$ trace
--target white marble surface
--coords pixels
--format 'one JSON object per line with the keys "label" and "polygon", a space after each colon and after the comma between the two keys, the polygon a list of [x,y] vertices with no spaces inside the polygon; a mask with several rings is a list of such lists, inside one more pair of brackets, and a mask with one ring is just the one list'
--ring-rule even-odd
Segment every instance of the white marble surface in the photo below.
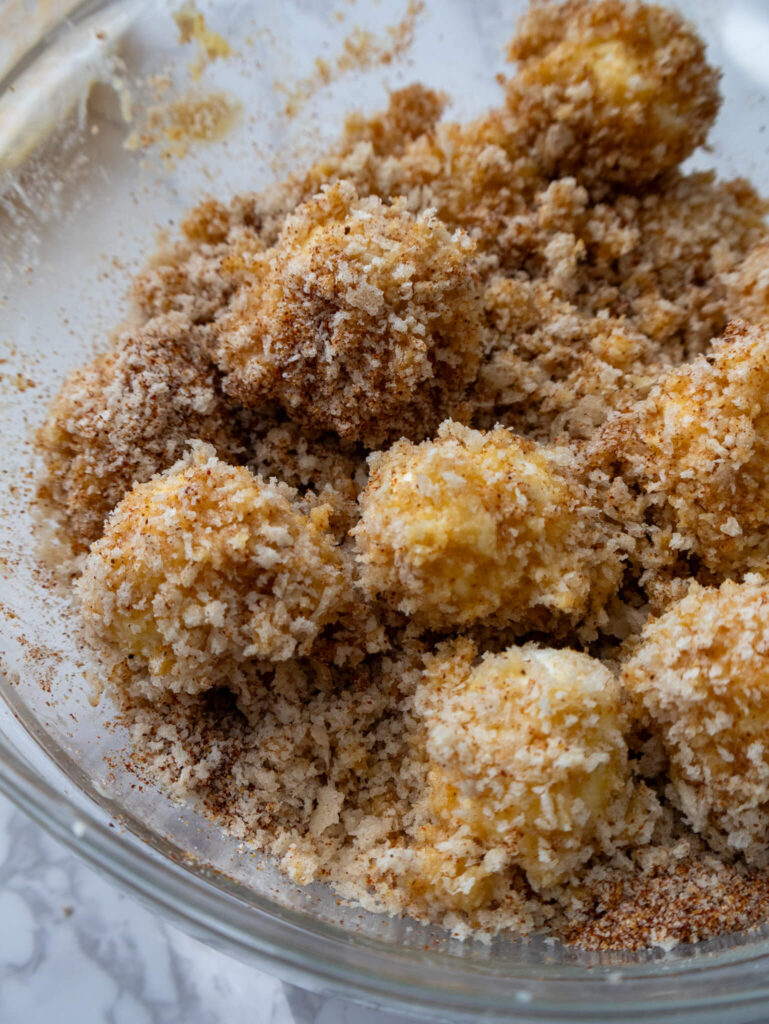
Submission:
{"label": "white marble surface", "polygon": [[124,895],[73,856],[0,796],[0,1024],[279,1024],[408,1024],[410,1019],[308,994],[206,947],[160,919]]}

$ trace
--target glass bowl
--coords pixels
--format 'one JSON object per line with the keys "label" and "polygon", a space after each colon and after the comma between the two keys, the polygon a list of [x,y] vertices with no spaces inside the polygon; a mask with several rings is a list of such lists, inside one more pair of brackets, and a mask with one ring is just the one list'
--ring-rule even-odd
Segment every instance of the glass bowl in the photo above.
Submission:
{"label": "glass bowl", "polygon": [[[128,737],[111,723],[108,701],[91,706],[88,659],[71,632],[67,598],[39,572],[37,555],[44,538],[29,509],[35,472],[30,436],[67,369],[85,361],[122,317],[129,276],[200,196],[258,189],[319,153],[338,132],[349,108],[371,111],[383,106],[388,89],[417,80],[446,90],[455,100],[449,116],[466,118],[499,101],[496,73],[504,70],[502,49],[524,4],[449,0],[422,5],[284,0],[200,5],[209,25],[231,43],[230,57],[207,61],[195,39],[183,45],[169,7],[146,0],[84,4],[1,2],[0,81],[0,431],[4,439],[0,481],[0,790],[74,851],[131,893],[205,941],[305,987],[439,1020],[754,1020],[769,1004],[769,931],[639,954],[578,952],[539,939],[465,943],[406,919],[382,917],[340,905],[332,892],[318,884],[301,889],[191,810],[137,781],[119,762]],[[690,0],[681,6],[697,22],[723,75],[725,102],[708,152],[693,157],[692,166],[715,166],[723,176],[746,175],[769,192],[766,123],[768,13],[761,3]],[[150,106],[191,89],[207,94],[218,89],[241,108],[222,139],[173,147],[152,132]],[[343,71],[336,60],[355,29],[370,32],[367,56]],[[315,61],[320,56],[332,74],[322,76]]]}

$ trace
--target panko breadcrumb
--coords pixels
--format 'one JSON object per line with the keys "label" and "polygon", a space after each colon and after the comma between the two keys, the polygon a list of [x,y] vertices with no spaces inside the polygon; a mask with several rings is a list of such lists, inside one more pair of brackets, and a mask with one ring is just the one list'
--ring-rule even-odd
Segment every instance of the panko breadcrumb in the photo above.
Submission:
{"label": "panko breadcrumb", "polygon": [[450,231],[429,212],[415,218],[397,203],[387,207],[375,197],[360,199],[351,183],[338,182],[298,209],[287,220],[277,247],[253,266],[253,282],[244,286],[221,326],[218,361],[225,374],[225,388],[246,406],[275,398],[295,420],[316,428],[336,430],[341,436],[373,447],[389,438],[406,434],[421,438],[459,408],[465,392],[477,373],[483,340],[477,275],[473,263],[475,246],[465,234]]}
{"label": "panko breadcrumb", "polygon": [[221,463],[210,446],[196,443],[190,455],[159,476],[129,492],[110,517],[103,537],[93,545],[78,583],[83,617],[95,636],[112,647],[120,658],[129,660],[136,689],[149,694],[170,690],[195,694],[227,681],[232,665],[258,659],[281,661],[309,653],[323,626],[337,619],[346,606],[347,584],[335,546],[326,534],[327,511],[322,505],[305,517],[292,507],[292,491],[285,485],[255,477],[246,469]]}
{"label": "panko breadcrumb", "polygon": [[693,585],[686,596],[646,627],[636,651],[623,670],[623,682],[631,696],[640,704],[652,730],[660,735],[670,760],[669,776],[672,792],[691,827],[717,849],[729,854],[740,852],[749,863],[765,866],[769,863],[769,749],[765,738],[769,724],[769,587],[753,575],[743,583],[727,581],[718,589]]}
{"label": "panko breadcrumb", "polygon": [[769,921],[768,797],[762,740],[765,584],[766,334],[769,305],[769,204],[747,181],[679,167],[705,138],[719,106],[718,77],[692,27],[671,10],[630,0],[533,3],[507,53],[515,62],[496,107],[463,124],[444,117],[449,98],[419,84],[395,91],[381,114],[349,116],[342,139],[310,166],[264,192],[202,199],[134,281],[128,325],[93,363],[69,377],[37,438],[44,466],[39,495],[80,557],[71,562],[89,636],[131,740],[136,775],[201,809],[249,848],[266,852],[299,885],[322,879],[367,909],[410,916],[458,936],[537,931],[594,949],[669,947]]}
{"label": "panko breadcrumb", "polygon": [[530,885],[538,890],[570,879],[594,854],[648,841],[658,809],[651,791],[632,779],[624,733],[626,728],[619,683],[601,662],[572,650],[552,650],[531,644],[484,656],[476,666],[477,648],[468,641],[451,643],[430,659],[414,705],[425,721],[427,751],[432,766],[428,776],[431,808],[449,835],[460,826],[488,852],[496,851],[499,867],[511,862],[522,868]]}
{"label": "panko breadcrumb", "polygon": [[187,317],[178,312],[151,319],[142,329],[123,333],[112,348],[88,365],[70,374],[38,434],[38,443],[47,466],[40,497],[61,511],[67,539],[76,550],[83,550],[101,534],[105,518],[135,482],[143,482],[178,459],[190,437],[212,443],[222,455],[236,457],[243,452],[237,414],[223,403],[218,374]]}
{"label": "panko breadcrumb", "polygon": [[330,527],[341,542],[359,518],[358,497],[366,484],[368,473],[365,452],[361,447],[327,432],[311,431],[279,416],[262,417],[257,429],[253,429],[250,437],[248,467],[262,477],[279,479],[297,490],[302,505],[310,508],[322,503],[331,510]]}
{"label": "panko breadcrumb", "polygon": [[569,455],[536,447],[502,428],[484,434],[448,421],[441,426],[436,440],[414,445],[403,440],[370,460],[371,479],[360,500],[361,521],[354,531],[362,569],[362,584],[371,596],[381,596],[416,620],[442,631],[485,620],[515,624],[523,630],[584,622],[589,630],[606,621],[605,607],[621,576],[619,542],[590,507],[588,495],[564,465]]}
{"label": "panko breadcrumb", "polygon": [[677,165],[704,141],[719,108],[718,75],[705,61],[705,47],[695,31],[676,13],[659,5],[615,0],[568,0],[566,4],[549,2],[534,5],[520,23],[507,55],[519,65],[507,88],[507,103],[519,127],[522,145],[531,147],[546,174],[577,173],[584,182],[616,182],[641,185]]}

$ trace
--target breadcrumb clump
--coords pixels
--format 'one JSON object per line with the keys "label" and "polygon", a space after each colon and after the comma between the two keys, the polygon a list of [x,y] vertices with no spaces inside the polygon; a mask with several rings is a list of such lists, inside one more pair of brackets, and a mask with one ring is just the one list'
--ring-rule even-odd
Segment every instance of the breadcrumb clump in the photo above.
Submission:
{"label": "breadcrumb clump", "polygon": [[365,452],[357,445],[342,441],[337,435],[306,430],[294,423],[276,418],[264,418],[259,429],[251,432],[247,465],[253,472],[266,478],[276,478],[295,488],[301,497],[301,504],[311,507],[322,503],[331,509],[330,527],[341,541],[359,518],[358,497],[366,484],[368,475]]}
{"label": "breadcrumb clump", "polygon": [[257,659],[280,661],[307,654],[324,626],[338,618],[345,606],[347,586],[339,557],[326,532],[327,510],[319,507],[307,517],[294,510],[289,487],[254,477],[245,468],[229,466],[218,460],[212,447],[196,443],[191,454],[164,474],[134,488],[111,514],[103,537],[93,545],[78,585],[83,616],[93,635],[113,648],[120,659],[129,659],[138,690],[149,695],[167,691],[197,693],[226,682],[232,665]]}
{"label": "breadcrumb clump", "polygon": [[609,316],[591,317],[555,291],[546,279],[492,278],[484,296],[487,315],[495,331],[495,345],[481,369],[472,393],[476,422],[484,426],[501,421],[526,437],[546,442],[565,438],[590,438],[611,412],[626,410],[646,394],[669,363],[669,355],[623,318]]}
{"label": "breadcrumb clump", "polygon": [[767,205],[746,181],[717,182],[710,172],[681,176],[673,171],[644,195],[620,192],[609,201],[593,201],[587,189],[573,177],[558,178],[538,192],[527,209],[507,219],[507,226],[494,231],[490,238],[503,270],[488,276],[483,300],[489,332],[489,348],[471,392],[474,426],[490,427],[500,422],[537,441],[590,438],[611,412],[625,410],[641,399],[670,368],[707,350],[712,338],[722,333],[730,317],[757,310],[739,291],[749,265],[759,266]]}
{"label": "breadcrumb clump", "polygon": [[402,152],[410,142],[432,131],[439,120],[448,101],[448,97],[418,83],[414,83],[404,88],[391,92],[386,110],[380,115],[368,118],[355,113],[345,119],[345,143],[350,150],[362,142],[370,143],[374,153],[384,157],[392,157]]}
{"label": "breadcrumb clump", "polygon": [[318,429],[329,429],[373,447],[396,435],[424,436],[460,404],[478,369],[483,336],[473,242],[460,232],[452,234],[429,212],[414,218],[397,202],[388,208],[376,198],[360,199],[351,184],[341,181],[298,209],[287,221],[277,246],[255,270],[253,284],[244,288],[222,324],[218,360],[226,375],[225,388],[246,405],[255,405],[267,398],[277,400],[294,419]]}
{"label": "breadcrumb clump", "polygon": [[570,879],[599,849],[605,853],[649,840],[656,812],[656,800],[646,788],[632,781],[624,735],[625,724],[619,683],[599,661],[572,650],[553,650],[529,644],[496,655],[486,654],[476,666],[474,645],[460,641],[430,659],[416,699],[416,708],[424,716],[430,762],[429,782],[431,809],[449,834],[461,827],[487,851],[496,850],[499,867],[510,862],[522,868],[531,887],[539,890]]}
{"label": "breadcrumb clump", "polygon": [[753,575],[741,584],[728,581],[717,589],[693,585],[686,596],[645,628],[640,644],[623,671],[623,683],[661,739],[670,760],[669,776],[672,793],[693,829],[721,853],[741,853],[749,863],[765,867],[769,861],[769,752],[766,736],[769,725],[769,587]]}
{"label": "breadcrumb clump", "polygon": [[507,105],[520,127],[523,147],[530,146],[547,175],[576,174],[583,180],[643,184],[676,166],[704,141],[719,108],[718,73],[706,63],[703,41],[681,16],[661,6],[615,0],[569,0],[565,3],[548,2],[535,5],[520,22],[507,56],[518,63],[517,73],[507,84]]}
{"label": "breadcrumb clump", "polygon": [[765,408],[769,384],[769,329],[734,323],[707,354],[667,374],[646,400],[625,416],[609,422],[594,446],[621,470],[622,477],[652,501],[658,527],[665,528],[665,542],[672,552],[687,552],[697,556],[708,569],[719,574],[732,575],[764,567],[769,556],[769,414]]}
{"label": "breadcrumb clump", "polygon": [[100,536],[105,518],[135,482],[143,482],[178,459],[190,437],[212,443],[223,456],[236,454],[241,449],[237,418],[221,397],[218,373],[207,357],[188,319],[178,312],[150,320],[142,329],[122,334],[114,346],[90,364],[71,373],[38,432],[38,444],[45,460],[45,475],[40,488],[40,499],[58,509],[68,541],[79,552]]}
{"label": "breadcrumb clump", "polygon": [[423,624],[444,630],[488,619],[527,629],[553,627],[560,621],[592,624],[605,621],[604,608],[621,575],[621,560],[612,538],[577,481],[570,477],[564,464],[570,455],[539,448],[503,429],[483,433],[449,422],[442,424],[436,440],[416,445],[403,441],[370,458],[371,480],[361,498],[361,522],[353,531],[359,551],[363,585],[371,596],[380,595]]}

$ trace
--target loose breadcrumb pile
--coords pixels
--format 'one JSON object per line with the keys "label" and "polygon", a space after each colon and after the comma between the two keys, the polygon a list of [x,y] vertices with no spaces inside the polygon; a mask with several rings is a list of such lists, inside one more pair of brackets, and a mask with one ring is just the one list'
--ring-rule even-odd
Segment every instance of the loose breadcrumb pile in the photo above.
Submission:
{"label": "loose breadcrumb pile", "polygon": [[502,84],[500,106],[465,124],[444,117],[449,98],[417,84],[396,92],[380,115],[350,115],[343,138],[312,166],[264,193],[205,199],[133,283],[131,316],[99,357],[67,378],[37,437],[44,467],[39,497],[67,544],[87,634],[133,742],[132,768],[143,778],[196,805],[249,847],[266,852],[300,885],[320,878],[365,907],[445,926],[456,935],[541,931],[594,949],[670,946],[756,926],[769,919],[768,613],[769,297],[769,205],[746,180],[683,172],[680,162],[704,142],[719,107],[718,78],[695,31],[675,11],[631,0],[548,0],[531,6],[507,52],[517,67]]}

